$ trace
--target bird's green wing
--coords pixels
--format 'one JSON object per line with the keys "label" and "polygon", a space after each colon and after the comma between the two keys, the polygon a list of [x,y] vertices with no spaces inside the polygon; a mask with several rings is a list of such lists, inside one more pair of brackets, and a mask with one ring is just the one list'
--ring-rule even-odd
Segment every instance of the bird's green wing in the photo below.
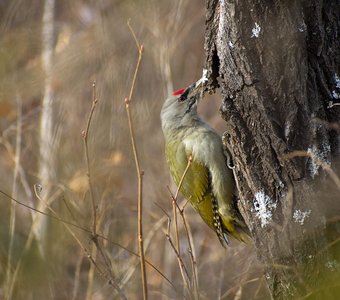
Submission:
{"label": "bird's green wing", "polygon": [[[180,190],[184,197],[191,202],[195,209],[197,205],[202,201],[209,191],[210,187],[209,178],[209,172],[208,168],[204,165],[196,161],[194,157],[186,173],[180,189]],[[170,170],[172,176],[176,185],[178,186],[188,164],[188,161],[191,154],[185,148],[184,144],[180,142],[181,143],[169,143],[166,148],[166,157]]]}
{"label": "bird's green wing", "polygon": [[[215,231],[222,245],[225,246],[227,241],[223,234],[223,228],[218,215],[214,209],[213,203],[217,203],[212,193],[210,185],[209,170],[205,165],[199,162],[193,157],[189,167],[182,182],[180,190],[186,199],[190,202],[193,207],[200,215],[207,225]],[[169,144],[166,149],[166,155],[172,176],[177,186],[178,186],[188,164],[188,161],[191,153],[185,149],[185,146],[181,143],[177,144]]]}

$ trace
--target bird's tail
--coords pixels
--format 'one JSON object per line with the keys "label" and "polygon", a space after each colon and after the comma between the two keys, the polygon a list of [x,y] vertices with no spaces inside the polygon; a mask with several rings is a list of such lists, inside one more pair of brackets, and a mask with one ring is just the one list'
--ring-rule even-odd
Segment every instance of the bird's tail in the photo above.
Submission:
{"label": "bird's tail", "polygon": [[250,233],[250,232],[247,226],[243,220],[242,216],[239,217],[241,218],[233,217],[235,218],[230,218],[222,217],[222,222],[227,235],[231,237],[236,238],[235,239],[248,244],[251,242]]}
{"label": "bird's tail", "polygon": [[249,244],[251,243],[250,232],[247,226],[239,226],[237,223],[235,226],[235,230],[231,233],[229,234],[233,237],[238,240],[247,244]]}

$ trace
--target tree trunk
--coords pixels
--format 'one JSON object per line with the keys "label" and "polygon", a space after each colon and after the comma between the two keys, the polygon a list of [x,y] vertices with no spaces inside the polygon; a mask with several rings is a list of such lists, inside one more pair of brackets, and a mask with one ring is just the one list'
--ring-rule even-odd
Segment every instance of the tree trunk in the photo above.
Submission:
{"label": "tree trunk", "polygon": [[340,30],[340,0],[284,1],[263,1],[207,0],[207,6],[205,50],[210,92],[220,86],[223,99],[221,109],[222,117],[227,122],[226,141],[234,162],[236,179],[239,192],[239,207],[251,230],[258,257],[265,265],[267,282],[274,299],[336,299],[340,293],[340,189],[339,178],[331,172],[336,170],[336,161],[339,155],[339,129],[340,107],[336,105],[340,100]]}

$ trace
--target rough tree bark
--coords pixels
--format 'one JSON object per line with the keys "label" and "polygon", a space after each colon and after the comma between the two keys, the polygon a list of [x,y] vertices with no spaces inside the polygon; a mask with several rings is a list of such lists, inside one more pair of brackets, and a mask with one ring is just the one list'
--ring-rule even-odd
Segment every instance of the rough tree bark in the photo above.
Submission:
{"label": "rough tree bark", "polygon": [[240,199],[238,205],[251,230],[257,254],[266,267],[265,276],[274,299],[340,299],[340,270],[340,187],[336,177],[329,173],[329,165],[335,171],[340,149],[339,130],[340,107],[334,104],[340,101],[340,26],[340,0],[285,1],[238,0],[207,0],[206,33],[205,49],[210,91],[220,86],[223,99],[220,113],[227,124],[227,146],[232,154]]}

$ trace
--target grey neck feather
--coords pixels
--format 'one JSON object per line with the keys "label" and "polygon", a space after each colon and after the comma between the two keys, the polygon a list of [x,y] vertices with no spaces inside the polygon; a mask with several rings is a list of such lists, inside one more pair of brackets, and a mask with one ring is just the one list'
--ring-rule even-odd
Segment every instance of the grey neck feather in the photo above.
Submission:
{"label": "grey neck feather", "polygon": [[185,102],[178,102],[178,97],[170,96],[165,102],[162,108],[161,113],[161,117],[162,129],[164,134],[166,138],[170,138],[180,133],[180,131],[185,131],[197,126],[203,123],[197,114],[197,104],[192,105],[189,111],[187,111],[188,104]]}

